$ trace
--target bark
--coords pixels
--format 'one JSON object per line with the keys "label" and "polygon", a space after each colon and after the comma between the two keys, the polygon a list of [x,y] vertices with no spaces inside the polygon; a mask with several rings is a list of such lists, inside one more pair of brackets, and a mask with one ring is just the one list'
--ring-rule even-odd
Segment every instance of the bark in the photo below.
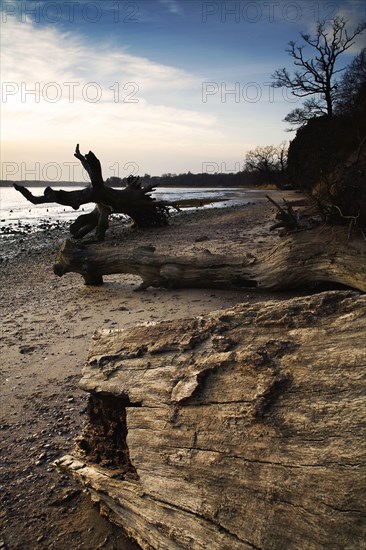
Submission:
{"label": "bark", "polygon": [[55,203],[71,207],[76,210],[82,205],[92,202],[97,203],[94,211],[89,214],[80,216],[70,227],[71,234],[77,238],[81,238],[94,229],[96,229],[96,236],[98,240],[103,240],[109,225],[108,220],[109,215],[113,213],[121,213],[130,216],[137,226],[144,227],[168,224],[169,207],[175,207],[166,202],[155,200],[148,194],[153,190],[153,186],[142,187],[138,179],[132,177],[129,184],[126,188],[118,190],[104,185],[100,161],[91,151],[84,156],[80,152],[78,144],[74,156],[78,158],[89,175],[92,184],[85,189],[73,191],[55,190],[50,187],[46,187],[42,196],[35,196],[26,188],[14,183],[14,188],[33,204]]}
{"label": "bark", "polygon": [[81,382],[82,388],[90,393],[89,423],[72,455],[66,455],[57,462],[58,467],[75,477],[101,505],[102,512],[121,527],[145,549],[172,550],[313,549],[365,548],[366,532],[365,488],[366,470],[366,399],[364,389],[366,374],[366,351],[363,343],[366,327],[366,297],[351,291],[337,291],[283,301],[248,303],[194,319],[146,324],[120,331],[102,331],[97,334]]}
{"label": "bark", "polygon": [[80,273],[87,284],[102,284],[104,275],[116,273],[130,273],[138,275],[142,278],[141,289],[151,286],[173,288],[185,287],[228,288],[259,287],[270,290],[304,287],[318,283],[337,283],[366,292],[366,240],[361,236],[348,240],[346,227],[331,227],[299,232],[280,240],[273,249],[257,259],[250,255],[246,256],[244,250],[242,256],[218,256],[207,251],[199,256],[169,256],[157,253],[153,247],[140,247],[132,252],[120,247],[107,247],[100,245],[84,245],[66,241],[61,247],[54,268],[55,274],[61,276],[69,272]]}

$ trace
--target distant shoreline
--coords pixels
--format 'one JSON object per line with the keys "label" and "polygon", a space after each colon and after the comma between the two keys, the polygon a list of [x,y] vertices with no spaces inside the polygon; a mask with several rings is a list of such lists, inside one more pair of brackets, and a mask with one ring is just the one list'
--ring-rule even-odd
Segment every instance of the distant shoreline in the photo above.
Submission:
{"label": "distant shoreline", "polygon": [[[171,183],[162,182],[161,185],[158,181],[155,183],[156,187],[183,188],[200,188],[204,189],[207,188],[228,189],[232,188],[243,189],[278,189],[274,184],[266,184],[256,185],[250,184],[242,185],[234,184],[226,185],[210,183],[204,184],[205,183],[197,184],[198,183],[184,185]],[[29,180],[0,180],[0,187],[12,187],[15,183],[27,187],[37,187],[44,188],[48,186],[57,188],[66,187],[88,187],[91,183],[83,182],[75,182],[61,181],[53,182]],[[124,189],[124,185],[113,184],[111,187]]]}

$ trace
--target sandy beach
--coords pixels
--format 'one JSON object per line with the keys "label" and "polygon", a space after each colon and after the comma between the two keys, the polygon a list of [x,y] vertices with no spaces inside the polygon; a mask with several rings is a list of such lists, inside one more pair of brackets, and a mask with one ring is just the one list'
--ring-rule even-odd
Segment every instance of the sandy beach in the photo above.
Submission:
{"label": "sandy beach", "polygon": [[[140,283],[138,277],[122,275],[107,276],[102,287],[85,286],[81,276],[72,273],[58,279],[53,273],[52,268],[59,245],[69,236],[67,228],[55,231],[23,236],[17,247],[17,254],[8,260],[4,252],[0,266],[2,316],[0,430],[2,441],[1,461],[2,479],[1,495],[2,503],[0,548],[19,549],[131,549],[137,547],[124,538],[121,532],[102,518],[87,496],[67,478],[59,474],[52,465],[53,461],[68,451],[86,418],[87,397],[77,385],[94,331],[101,328],[115,329],[132,326],[142,322],[189,317],[231,306],[243,301],[268,299],[268,293],[246,289],[242,291],[149,289],[138,293],[134,291]],[[106,243],[134,248],[143,245],[153,245],[160,251],[173,255],[199,252],[206,249],[211,252],[228,254],[249,253],[256,255],[272,246],[279,235],[268,232],[274,218],[274,208],[265,198],[253,195],[253,204],[239,207],[184,212],[174,217],[168,227],[145,230],[131,229],[130,224],[115,222],[107,234]],[[281,200],[284,192],[269,192],[277,200]],[[294,294],[272,294],[271,298],[286,298]],[[299,196],[293,193],[287,195],[293,198]]]}

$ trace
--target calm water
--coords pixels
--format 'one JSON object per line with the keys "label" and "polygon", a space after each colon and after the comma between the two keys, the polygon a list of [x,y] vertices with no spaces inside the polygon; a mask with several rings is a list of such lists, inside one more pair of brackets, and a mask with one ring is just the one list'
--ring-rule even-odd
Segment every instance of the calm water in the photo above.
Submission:
{"label": "calm water", "polygon": [[[55,204],[48,204],[34,205],[27,201],[21,194],[11,187],[2,187],[0,190],[0,218],[2,227],[15,227],[21,224],[29,224],[32,230],[37,230],[44,221],[51,222],[55,222],[70,221],[75,219],[83,212],[87,213],[93,209],[93,205],[89,204],[82,206],[79,210],[75,211],[71,208]],[[172,202],[185,199],[196,199],[204,201],[221,199],[220,202],[214,202],[205,206],[207,208],[227,206],[237,204],[244,204],[251,201],[251,190],[245,189],[191,188],[160,188],[151,195],[159,199],[163,199]],[[43,187],[30,188],[33,194],[38,195],[43,194]],[[64,189],[68,191],[79,189],[82,187],[68,187]]]}

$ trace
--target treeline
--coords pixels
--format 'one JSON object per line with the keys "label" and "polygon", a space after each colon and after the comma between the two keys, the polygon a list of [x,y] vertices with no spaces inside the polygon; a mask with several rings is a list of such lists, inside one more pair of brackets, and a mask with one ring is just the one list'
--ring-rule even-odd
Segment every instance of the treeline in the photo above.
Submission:
{"label": "treeline", "polygon": [[[245,170],[235,173],[194,173],[190,172],[179,174],[164,174],[161,176],[152,176],[148,174],[140,176],[140,180],[143,185],[151,185],[162,187],[197,187],[210,188],[251,187],[276,186],[282,188],[285,184],[285,177],[277,177],[279,174],[246,169]],[[44,181],[29,180],[25,181],[0,180],[0,187],[11,187],[15,184],[26,185],[32,187],[44,187],[45,183]],[[128,178],[121,178],[112,176],[108,178],[105,183],[112,187],[125,187],[127,183]],[[57,185],[62,187],[73,186],[87,186],[87,182],[57,182]]]}
{"label": "treeline", "polygon": [[[257,187],[274,184],[267,176],[262,173],[246,169],[236,173],[199,173],[195,174],[190,172],[179,174],[164,174],[161,176],[153,176],[146,174],[140,178],[142,185],[151,185],[162,187],[201,187],[205,188],[215,187],[219,188],[242,187]],[[127,182],[127,178],[110,177],[106,180],[106,184],[115,187],[125,186]]]}

